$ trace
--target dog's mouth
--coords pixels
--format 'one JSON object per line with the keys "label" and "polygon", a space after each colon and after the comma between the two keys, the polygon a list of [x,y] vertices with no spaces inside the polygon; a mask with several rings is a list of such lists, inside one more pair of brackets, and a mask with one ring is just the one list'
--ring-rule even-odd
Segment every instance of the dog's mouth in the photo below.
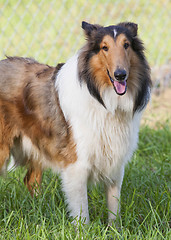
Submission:
{"label": "dog's mouth", "polygon": [[110,75],[109,71],[107,69],[107,72],[111,82],[112,83],[116,93],[119,95],[124,95],[126,93],[127,89],[127,79],[120,81],[113,79]]}

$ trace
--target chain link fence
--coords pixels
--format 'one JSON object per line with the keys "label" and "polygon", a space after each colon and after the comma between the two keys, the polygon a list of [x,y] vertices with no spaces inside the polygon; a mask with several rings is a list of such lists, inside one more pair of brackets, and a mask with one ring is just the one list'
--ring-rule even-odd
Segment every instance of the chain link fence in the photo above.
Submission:
{"label": "chain link fence", "polygon": [[12,55],[32,57],[39,61],[49,64],[55,65],[59,62],[65,61],[77,51],[81,47],[84,42],[84,37],[81,28],[81,21],[84,20],[93,23],[97,23],[103,25],[116,24],[122,21],[132,21],[138,23],[139,27],[139,35],[145,43],[148,58],[150,62],[151,66],[158,66],[169,63],[171,56],[171,0],[127,0],[123,1],[119,0],[72,0],[0,0],[0,56],[2,59],[6,55]]}

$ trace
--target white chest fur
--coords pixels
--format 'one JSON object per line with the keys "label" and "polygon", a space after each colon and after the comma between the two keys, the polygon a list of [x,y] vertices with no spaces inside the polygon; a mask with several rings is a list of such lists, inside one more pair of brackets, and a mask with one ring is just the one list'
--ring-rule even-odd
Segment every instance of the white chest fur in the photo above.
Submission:
{"label": "white chest fur", "polygon": [[77,73],[77,56],[73,56],[64,66],[60,72],[56,80],[56,85],[59,95],[60,104],[66,119],[71,125],[77,148],[78,162],[84,165],[90,173],[90,177],[94,180],[99,180],[101,177],[112,181],[119,176],[117,176],[127,161],[131,158],[132,154],[136,147],[138,136],[140,115],[139,113],[132,117],[133,101],[132,97],[128,95],[122,96],[121,97],[116,94],[112,88],[106,90],[103,95],[103,99],[107,109],[106,109],[95,99],[91,96],[85,84],[80,86]]}

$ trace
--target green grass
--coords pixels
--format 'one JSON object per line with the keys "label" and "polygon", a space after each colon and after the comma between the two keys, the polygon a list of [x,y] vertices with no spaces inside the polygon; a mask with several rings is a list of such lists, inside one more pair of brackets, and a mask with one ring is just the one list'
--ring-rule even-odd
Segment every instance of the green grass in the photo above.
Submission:
{"label": "green grass", "polygon": [[5,54],[10,55],[26,56],[33,57],[40,61],[55,65],[54,64],[65,61],[77,51],[81,47],[84,42],[84,37],[81,28],[81,21],[84,20],[93,23],[97,23],[102,25],[115,24],[122,21],[133,21],[139,24],[139,34],[145,43],[147,51],[147,56],[151,65],[159,65],[165,63],[169,60],[170,56],[171,43],[170,39],[171,33],[171,23],[170,18],[171,1],[167,0],[152,0],[148,1],[142,0],[128,0],[124,1],[114,0],[91,0],[93,1],[77,0],[73,1],[69,0],[62,1],[34,0],[24,0],[20,1],[16,0],[6,1],[8,0],[0,0],[0,57],[3,58]]}
{"label": "green grass", "polygon": [[171,131],[167,124],[155,130],[148,127],[143,127],[140,132],[140,138],[139,147],[132,160],[126,168],[125,175],[122,187],[121,202],[121,220],[119,220],[119,229],[114,226],[110,227],[107,224],[107,211],[104,191],[103,186],[98,185],[89,189],[89,207],[91,223],[86,226],[79,226],[77,232],[71,223],[64,200],[64,196],[61,189],[60,179],[50,171],[44,173],[42,188],[42,192],[39,196],[32,199],[23,183],[23,178],[26,170],[19,168],[17,171],[9,173],[5,179],[0,177],[0,239],[12,240],[13,239],[21,240],[38,239],[100,239],[127,239],[132,240],[139,239],[150,240],[171,239],[171,232],[169,228],[170,210],[170,180],[171,167],[170,163],[171,157],[171,150],[170,146],[171,140]]}

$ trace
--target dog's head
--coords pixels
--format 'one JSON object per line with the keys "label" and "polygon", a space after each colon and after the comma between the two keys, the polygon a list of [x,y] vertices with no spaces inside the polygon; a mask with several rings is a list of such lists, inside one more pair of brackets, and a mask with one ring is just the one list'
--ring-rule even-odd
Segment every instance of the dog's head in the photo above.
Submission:
{"label": "dog's head", "polygon": [[82,27],[86,35],[87,43],[82,50],[79,59],[79,72],[81,81],[86,81],[88,89],[93,96],[100,102],[104,105],[102,98],[102,94],[103,90],[107,87],[113,87],[117,95],[124,95],[128,91],[135,91],[134,95],[137,95],[142,83],[139,79],[141,75],[147,75],[147,79],[149,79],[149,68],[147,63],[143,52],[144,48],[142,42],[137,36],[138,25],[134,23],[130,22],[126,22],[116,25],[112,25],[107,27],[103,27],[99,25],[90,24],[86,22],[82,22]]}

